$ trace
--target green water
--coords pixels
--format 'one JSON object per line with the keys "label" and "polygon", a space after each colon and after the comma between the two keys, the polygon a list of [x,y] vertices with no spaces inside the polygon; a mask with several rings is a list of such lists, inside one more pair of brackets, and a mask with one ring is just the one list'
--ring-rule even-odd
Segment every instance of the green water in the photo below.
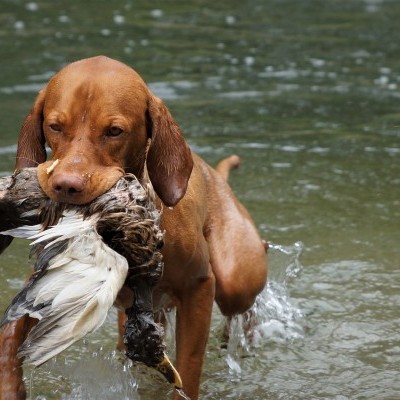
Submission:
{"label": "green water", "polygon": [[[167,104],[193,149],[213,165],[226,154],[238,153],[244,162],[231,178],[232,187],[254,217],[263,236],[276,244],[292,247],[298,241],[303,242],[302,273],[289,280],[283,290],[291,304],[276,315],[276,325],[266,323],[263,337],[254,347],[232,353],[233,364],[219,346],[218,333],[220,318],[216,311],[203,378],[202,397],[208,399],[400,399],[400,249],[400,128],[400,2],[385,0],[313,0],[189,1],[46,1],[34,2],[1,0],[0,5],[0,174],[7,175],[13,170],[16,139],[20,125],[37,92],[54,72],[70,61],[98,54],[117,58],[134,67]],[[33,398],[133,398],[150,399],[168,389],[125,368],[109,353],[115,346],[113,314],[103,330],[35,374],[32,379]],[[0,310],[4,310],[29,270],[26,243],[16,241],[0,258]],[[281,249],[272,251],[271,280],[282,283],[286,278],[287,261],[280,262]],[[269,291],[263,301],[271,308],[282,300],[277,292]],[[293,328],[288,313],[297,312]],[[93,355],[101,345],[104,349]]]}

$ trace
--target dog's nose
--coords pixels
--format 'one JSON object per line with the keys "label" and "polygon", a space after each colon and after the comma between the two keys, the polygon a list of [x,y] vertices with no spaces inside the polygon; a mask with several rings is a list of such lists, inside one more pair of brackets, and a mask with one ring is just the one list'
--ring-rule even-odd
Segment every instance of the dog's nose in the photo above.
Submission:
{"label": "dog's nose", "polygon": [[84,192],[85,188],[85,180],[78,175],[60,173],[54,175],[52,181],[52,188],[56,195],[59,196],[65,200],[72,199],[80,195]]}

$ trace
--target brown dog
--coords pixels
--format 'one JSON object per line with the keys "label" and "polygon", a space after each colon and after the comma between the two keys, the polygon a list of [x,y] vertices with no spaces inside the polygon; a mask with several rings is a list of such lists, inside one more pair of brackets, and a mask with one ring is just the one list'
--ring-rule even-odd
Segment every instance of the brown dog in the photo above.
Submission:
{"label": "brown dog", "polygon": [[[39,165],[39,180],[43,189],[50,198],[60,202],[83,204],[90,201],[111,187],[124,171],[133,173],[140,178],[147,174],[159,198],[163,204],[162,226],[166,233],[163,253],[165,265],[163,278],[154,295],[156,302],[167,295],[176,307],[176,365],[182,379],[184,392],[193,399],[197,399],[203,360],[209,333],[212,305],[215,300],[224,315],[229,316],[244,312],[252,306],[256,296],[265,286],[267,275],[266,255],[264,245],[247,211],[234,196],[226,182],[229,169],[238,163],[237,158],[230,158],[220,163],[217,172],[190,151],[176,123],[161,100],[153,95],[138,74],[126,65],[105,57],[95,57],[70,64],[54,76],[38,96],[32,109],[22,125],[18,145],[16,168]],[[12,400],[24,398],[21,362],[15,354],[30,328],[31,320],[25,317],[4,327],[0,336],[0,400]],[[131,292],[121,289],[117,304],[122,308],[130,303]],[[46,161],[45,143],[52,149],[52,160]]]}

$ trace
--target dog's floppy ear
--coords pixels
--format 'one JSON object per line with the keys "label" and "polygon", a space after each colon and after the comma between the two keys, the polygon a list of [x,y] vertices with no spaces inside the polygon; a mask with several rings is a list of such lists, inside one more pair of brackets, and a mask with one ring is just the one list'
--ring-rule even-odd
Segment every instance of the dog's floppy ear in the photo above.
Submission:
{"label": "dog's floppy ear", "polygon": [[40,91],[30,112],[26,117],[21,127],[18,141],[16,161],[15,169],[18,169],[26,167],[34,167],[46,160],[45,139],[42,126],[43,122],[43,109],[46,91],[46,87]]}
{"label": "dog's floppy ear", "polygon": [[149,135],[151,142],[147,156],[147,168],[149,177],[156,192],[164,204],[168,206],[175,206],[185,194],[193,166],[193,161],[191,152],[183,137],[179,127],[162,101],[157,97],[150,95],[148,106],[149,126]]}
{"label": "dog's floppy ear", "polygon": [[[33,167],[46,160],[45,141],[42,126],[43,117],[42,116],[45,94],[45,89],[43,89],[36,98],[33,108],[25,119],[20,130],[18,141],[16,161],[15,170],[27,167]],[[0,254],[8,247],[12,240],[12,236],[0,235]]]}

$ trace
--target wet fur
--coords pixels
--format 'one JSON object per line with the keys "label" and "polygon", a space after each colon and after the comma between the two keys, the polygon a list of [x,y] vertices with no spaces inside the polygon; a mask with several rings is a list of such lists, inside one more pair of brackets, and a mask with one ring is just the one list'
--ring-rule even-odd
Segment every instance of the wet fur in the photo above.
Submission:
{"label": "wet fur", "polygon": [[[198,398],[202,368],[210,326],[212,308],[215,300],[224,315],[229,316],[246,311],[253,303],[258,293],[264,288],[267,276],[267,265],[264,244],[248,212],[233,194],[226,181],[230,167],[225,163],[220,173],[190,151],[177,124],[163,102],[152,94],[140,76],[128,66],[105,57],[95,57],[70,64],[55,75],[41,92],[21,129],[17,154],[17,168],[39,165],[40,183],[47,195],[56,201],[78,204],[87,202],[108,190],[124,172],[132,172],[141,180],[147,174],[159,198],[159,206],[165,205],[161,225],[165,232],[165,245],[162,251],[165,265],[162,279],[153,292],[157,307],[174,304],[177,310],[176,339],[176,366],[182,377],[185,393],[193,400]],[[5,327],[0,335],[0,368],[5,371],[20,366],[15,350],[28,332],[29,322],[21,320]],[[14,400],[21,389],[21,373],[12,375],[5,373],[0,378],[0,393]],[[118,298],[119,306],[127,309],[131,303],[132,291],[122,289]],[[121,127],[123,132],[115,137],[108,134],[113,126]],[[45,143],[52,149],[52,159],[46,162]],[[45,171],[57,159],[61,160],[49,175]],[[123,335],[123,319],[120,314],[120,331]],[[168,296],[168,303],[160,302]]]}

